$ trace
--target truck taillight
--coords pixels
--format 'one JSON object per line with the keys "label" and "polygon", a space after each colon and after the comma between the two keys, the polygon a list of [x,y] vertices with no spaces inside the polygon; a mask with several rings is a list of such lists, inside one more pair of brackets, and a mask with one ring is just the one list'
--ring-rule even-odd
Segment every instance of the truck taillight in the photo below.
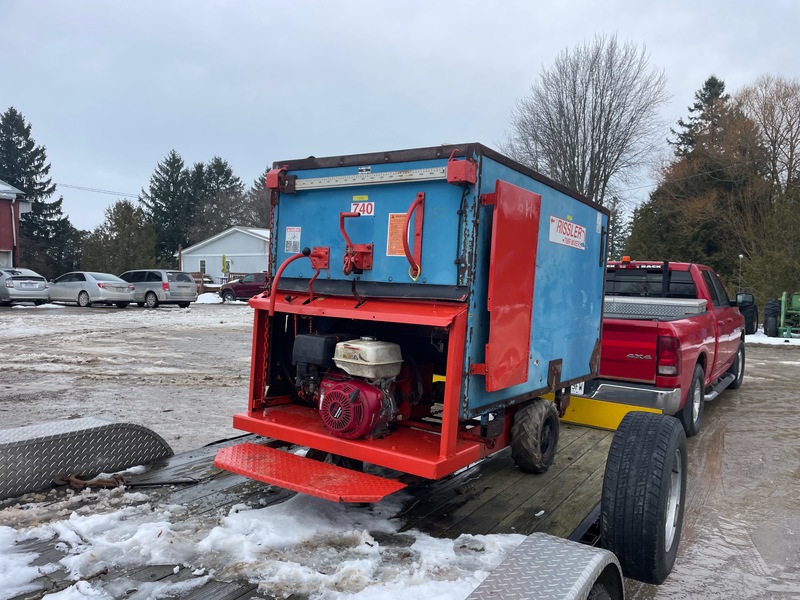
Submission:
{"label": "truck taillight", "polygon": [[170,289],[170,285],[169,282],[162,282],[162,287],[163,291],[167,291],[167,293]]}
{"label": "truck taillight", "polygon": [[676,376],[680,374],[681,360],[681,352],[679,339],[674,337],[664,336],[658,337],[657,356],[657,374],[667,376]]}

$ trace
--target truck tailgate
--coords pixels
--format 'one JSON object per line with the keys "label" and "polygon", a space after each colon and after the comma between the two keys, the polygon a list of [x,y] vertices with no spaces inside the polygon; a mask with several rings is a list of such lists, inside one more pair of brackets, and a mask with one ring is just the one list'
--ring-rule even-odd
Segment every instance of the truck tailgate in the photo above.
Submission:
{"label": "truck tailgate", "polygon": [[659,332],[659,323],[655,321],[640,320],[636,321],[604,318],[602,329],[602,348],[600,366],[600,378],[610,378],[634,382],[654,384],[656,376],[657,352],[657,340]]}

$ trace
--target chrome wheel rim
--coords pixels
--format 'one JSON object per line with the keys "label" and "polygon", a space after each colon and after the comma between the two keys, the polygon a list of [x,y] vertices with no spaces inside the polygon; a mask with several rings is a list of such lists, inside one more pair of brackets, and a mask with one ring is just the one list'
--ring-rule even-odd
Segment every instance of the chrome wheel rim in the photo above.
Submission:
{"label": "chrome wheel rim", "polygon": [[665,549],[668,553],[673,544],[677,533],[680,510],[680,503],[682,488],[682,457],[680,449],[676,449],[675,451],[673,464],[669,479],[669,487],[666,511],[665,526]]}

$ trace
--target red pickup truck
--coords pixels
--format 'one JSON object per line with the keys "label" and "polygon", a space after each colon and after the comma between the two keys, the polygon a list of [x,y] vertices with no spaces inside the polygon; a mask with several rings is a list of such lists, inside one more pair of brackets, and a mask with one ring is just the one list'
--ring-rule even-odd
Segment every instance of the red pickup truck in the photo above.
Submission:
{"label": "red pickup truck", "polygon": [[[697,434],[700,429],[705,402],[713,399],[725,388],[737,389],[741,386],[745,369],[744,322],[736,301],[731,301],[716,274],[708,267],[693,263],[631,261],[627,259],[607,263],[601,353],[598,379],[587,382],[583,395],[659,409],[680,419],[688,437]],[[752,296],[743,295],[742,304],[752,301]]]}

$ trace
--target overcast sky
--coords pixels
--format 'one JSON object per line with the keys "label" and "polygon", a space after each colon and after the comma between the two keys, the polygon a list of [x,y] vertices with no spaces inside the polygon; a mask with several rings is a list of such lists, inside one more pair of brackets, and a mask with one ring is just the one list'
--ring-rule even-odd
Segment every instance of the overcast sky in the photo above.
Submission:
{"label": "overcast sky", "polygon": [[[188,165],[220,155],[249,186],[272,161],[477,141],[496,148],[505,140],[512,106],[562,50],[593,40],[594,34],[617,34],[620,41],[646,46],[652,67],[665,70],[671,100],[663,115],[669,124],[686,115],[694,93],[711,73],[722,78],[731,93],[767,72],[793,79],[800,75],[800,2],[785,0],[755,2],[751,0],[646,2],[640,0],[478,1],[241,1],[233,2],[140,0],[133,2],[37,0],[0,0],[0,113],[14,105],[30,123],[35,141],[46,147],[52,176],[73,226],[90,230],[104,221],[106,208],[122,196],[78,190],[74,186],[138,195],[158,163],[174,148]],[[631,189],[629,195],[645,199],[648,189]]]}

